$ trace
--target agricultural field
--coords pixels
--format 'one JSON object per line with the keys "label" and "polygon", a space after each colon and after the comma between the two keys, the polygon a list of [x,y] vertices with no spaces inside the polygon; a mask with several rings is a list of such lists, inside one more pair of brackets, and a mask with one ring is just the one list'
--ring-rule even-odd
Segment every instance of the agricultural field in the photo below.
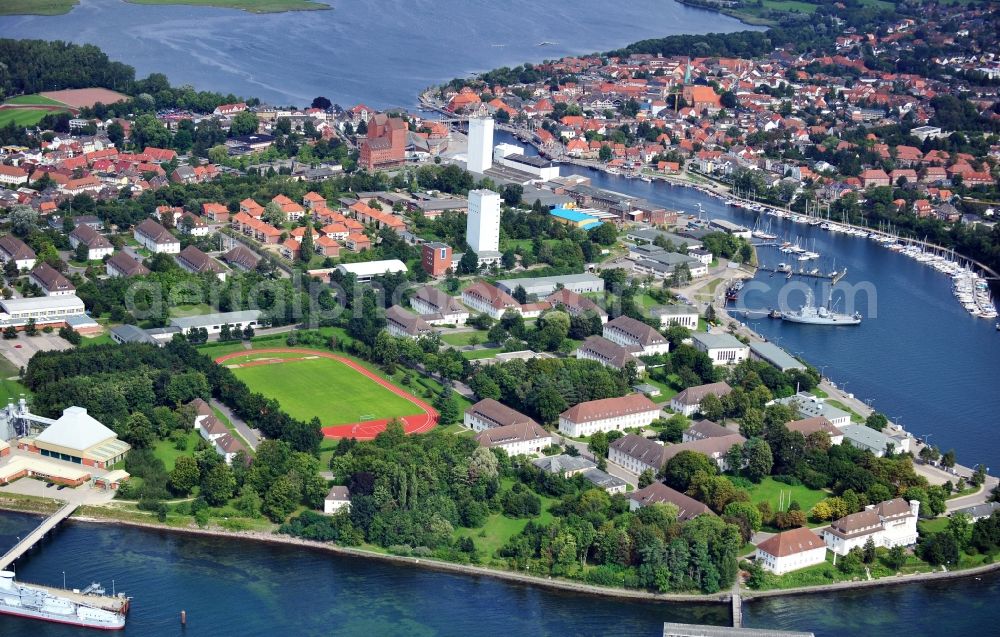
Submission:
{"label": "agricultural field", "polygon": [[78,4],[78,0],[4,0],[0,5],[0,15],[60,15],[69,12],[72,8]]}
{"label": "agricultural field", "polygon": [[332,8],[327,5],[307,0],[126,0],[130,3],[144,5],[181,5],[226,8],[242,10],[253,13],[276,13],[292,11],[325,10]]}
{"label": "agricultural field", "polygon": [[[62,109],[40,108],[33,107],[51,107],[62,106],[59,102],[39,95],[23,95],[6,100],[0,109],[0,128],[12,123],[16,126],[28,126],[38,123],[45,115],[62,112]],[[8,11],[9,2],[0,2],[0,15],[10,14],[39,13],[41,11]],[[47,0],[38,3],[41,7],[53,3]],[[55,15],[55,13],[46,13],[42,15]],[[35,2],[25,4],[35,6]],[[64,13],[67,11],[59,11],[58,13]],[[14,1],[15,5],[20,3]]]}
{"label": "agricultural field", "polygon": [[232,366],[233,373],[253,390],[278,400],[284,410],[293,417],[307,421],[317,416],[324,426],[337,425],[412,415],[421,411],[414,403],[388,389],[341,361],[317,356],[309,351],[288,350],[282,353],[250,353],[225,360],[220,364]]}

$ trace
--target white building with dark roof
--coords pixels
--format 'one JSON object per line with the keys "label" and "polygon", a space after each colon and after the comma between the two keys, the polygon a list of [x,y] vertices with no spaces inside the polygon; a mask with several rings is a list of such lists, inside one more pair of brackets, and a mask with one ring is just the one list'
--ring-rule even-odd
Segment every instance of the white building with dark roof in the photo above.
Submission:
{"label": "white building with dark roof", "polygon": [[119,251],[111,256],[105,263],[106,272],[109,277],[120,277],[143,276],[149,274],[150,270],[141,263],[123,251]]}
{"label": "white building with dark roof", "polygon": [[136,241],[151,252],[158,253],[176,254],[181,251],[180,242],[172,233],[159,223],[150,218],[143,221],[134,228],[133,236]]}
{"label": "white building with dark roof", "polygon": [[469,312],[458,300],[439,289],[432,286],[423,286],[415,291],[410,300],[410,307],[426,321],[431,324],[441,324],[464,325],[469,316]]}
{"label": "white building with dark roof", "polygon": [[662,468],[664,455],[664,446],[656,441],[634,434],[627,434],[609,445],[609,461],[637,475],[648,469],[656,473]]}
{"label": "white building with dark roof", "polygon": [[36,265],[32,270],[29,276],[29,280],[40,288],[47,297],[75,295],[75,286],[64,276],[54,268],[47,263],[41,262]]}
{"label": "white building with dark roof", "polygon": [[638,356],[669,353],[669,342],[666,337],[649,325],[628,316],[622,315],[606,323],[603,328],[603,337],[623,347],[635,346],[639,348]]}
{"label": "white building with dark roof", "polygon": [[710,394],[714,395],[719,398],[727,395],[733,390],[726,382],[718,382],[708,384],[690,387],[676,394],[671,400],[670,406],[672,410],[685,416],[689,417],[701,410],[701,403],[704,398]]}
{"label": "white building with dark roof", "polygon": [[901,497],[874,505],[865,506],[865,510],[845,516],[831,523],[823,532],[823,538],[828,549],[839,555],[845,555],[854,548],[863,547],[870,538],[877,547],[909,546],[915,544],[918,538],[917,526],[920,504],[917,500],[905,501]]}
{"label": "white building with dark roof", "polygon": [[33,250],[17,237],[9,234],[0,237],[0,259],[5,263],[9,261],[14,261],[19,271],[34,268],[36,261],[36,255]]}
{"label": "white building with dark roof", "polygon": [[559,431],[571,437],[588,436],[598,431],[624,430],[624,429],[647,426],[660,415],[661,411],[659,407],[642,394],[635,393],[621,397],[582,402],[564,411],[559,417]]}
{"label": "white building with dark roof", "polygon": [[657,504],[670,504],[675,506],[678,511],[677,521],[688,521],[700,515],[715,515],[707,505],[671,488],[660,482],[654,482],[647,486],[632,492],[628,497],[630,510],[634,511],[642,507]]}
{"label": "white building with dark roof", "polygon": [[464,425],[474,431],[479,432],[489,429],[520,424],[537,424],[533,419],[491,398],[485,398],[466,409],[464,416]]}
{"label": "white building with dark roof", "polygon": [[636,357],[641,351],[637,345],[629,347],[620,345],[601,336],[589,336],[577,349],[575,353],[577,359],[592,360],[597,361],[603,365],[617,369],[624,369],[629,362],[634,364],[638,373],[644,372],[645,366],[643,362]]}
{"label": "white building with dark roof", "polygon": [[553,438],[551,434],[531,419],[527,422],[520,422],[503,426],[485,429],[476,435],[476,441],[483,447],[504,449],[510,457],[521,455],[535,455],[553,444]]}
{"label": "white building with dark roof", "polygon": [[350,509],[350,492],[347,486],[333,486],[327,495],[324,499],[324,506],[323,513],[326,515],[332,515],[343,509]]}
{"label": "white building with dark roof", "polygon": [[395,337],[415,339],[432,335],[436,330],[421,317],[411,313],[397,305],[393,305],[385,311],[386,330]]}
{"label": "white building with dark roof", "polygon": [[109,256],[114,252],[114,248],[110,241],[89,225],[81,223],[76,226],[69,236],[69,240],[72,248],[76,249],[81,243],[85,245],[88,251],[88,260],[102,260],[105,256]]}

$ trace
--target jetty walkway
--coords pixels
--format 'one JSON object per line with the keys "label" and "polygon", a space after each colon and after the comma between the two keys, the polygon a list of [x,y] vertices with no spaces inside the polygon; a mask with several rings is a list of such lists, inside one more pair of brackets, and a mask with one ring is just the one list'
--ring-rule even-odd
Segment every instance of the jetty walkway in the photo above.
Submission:
{"label": "jetty walkway", "polygon": [[9,566],[28,551],[63,520],[70,516],[81,504],[74,502],[69,502],[43,521],[39,526],[22,539],[4,555],[0,559],[0,570],[7,570]]}

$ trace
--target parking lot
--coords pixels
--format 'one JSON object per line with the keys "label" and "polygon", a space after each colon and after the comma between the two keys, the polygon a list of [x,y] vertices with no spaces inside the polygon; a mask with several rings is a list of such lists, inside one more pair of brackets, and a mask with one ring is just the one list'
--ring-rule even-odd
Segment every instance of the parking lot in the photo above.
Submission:
{"label": "parking lot", "polygon": [[69,349],[73,346],[55,332],[49,334],[39,331],[38,335],[33,337],[26,336],[23,332],[19,332],[17,339],[0,339],[0,354],[8,360],[17,368],[26,366],[31,357],[38,351],[61,350]]}

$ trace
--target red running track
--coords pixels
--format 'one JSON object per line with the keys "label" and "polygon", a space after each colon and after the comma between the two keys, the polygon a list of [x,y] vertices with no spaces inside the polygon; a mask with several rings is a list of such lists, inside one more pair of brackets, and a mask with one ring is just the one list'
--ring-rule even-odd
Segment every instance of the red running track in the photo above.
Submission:
{"label": "red running track", "polygon": [[[259,354],[291,353],[322,357],[338,361],[370,379],[395,394],[405,399],[421,409],[422,413],[398,418],[404,423],[404,430],[406,434],[423,433],[431,430],[437,423],[439,414],[431,405],[396,386],[350,359],[323,351],[287,348],[269,348],[236,352],[218,357],[214,362],[221,363],[236,358]],[[376,437],[392,419],[387,418],[326,427],[322,428],[324,436],[330,438],[355,438],[361,440],[370,440]]]}

